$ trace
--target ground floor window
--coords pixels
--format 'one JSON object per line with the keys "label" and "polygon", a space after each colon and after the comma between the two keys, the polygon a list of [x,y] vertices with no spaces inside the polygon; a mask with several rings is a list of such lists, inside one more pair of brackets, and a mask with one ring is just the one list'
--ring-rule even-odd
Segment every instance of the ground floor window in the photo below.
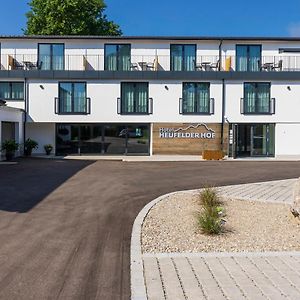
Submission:
{"label": "ground floor window", "polygon": [[88,154],[127,155],[149,155],[150,151],[150,124],[57,124],[56,129],[56,147],[57,155],[80,154]]}
{"label": "ground floor window", "polygon": [[232,142],[230,146],[232,151],[232,156],[237,157],[271,157],[275,155],[275,124],[232,124],[230,131],[233,136]]}

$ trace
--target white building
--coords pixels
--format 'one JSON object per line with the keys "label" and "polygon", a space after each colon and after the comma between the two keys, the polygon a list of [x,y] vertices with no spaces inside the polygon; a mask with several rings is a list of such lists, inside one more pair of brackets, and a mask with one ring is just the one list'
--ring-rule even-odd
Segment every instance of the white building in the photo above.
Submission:
{"label": "white building", "polygon": [[[161,37],[114,37],[44,36],[34,37],[0,36],[1,69],[0,74],[0,98],[6,101],[7,106],[25,111],[25,137],[18,136],[19,142],[29,137],[40,143],[36,153],[44,153],[44,144],[53,144],[56,155],[77,154],[137,154],[141,155],[162,154],[201,154],[203,149],[212,150],[223,150],[233,157],[250,156],[292,157],[300,155],[300,38],[263,38]],[[0,121],[7,122],[3,117],[0,109]],[[18,134],[24,133],[19,126]]]}

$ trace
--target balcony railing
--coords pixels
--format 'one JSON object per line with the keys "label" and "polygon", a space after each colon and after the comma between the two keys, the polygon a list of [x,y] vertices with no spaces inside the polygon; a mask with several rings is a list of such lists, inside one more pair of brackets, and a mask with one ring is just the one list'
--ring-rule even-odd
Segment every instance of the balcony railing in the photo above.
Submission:
{"label": "balcony railing", "polygon": [[255,114],[262,115],[275,114],[275,98],[271,98],[269,99],[267,104],[265,105],[260,105],[256,104],[252,106],[248,105],[247,100],[248,99],[241,98],[240,101],[240,113],[243,114]]}
{"label": "balcony railing", "polygon": [[121,98],[117,98],[117,114],[122,115],[148,115],[153,114],[153,98],[148,98],[145,104],[141,106],[135,105],[136,106],[129,109],[124,109],[122,105],[122,100]]}
{"label": "balcony railing", "polygon": [[55,114],[70,115],[84,115],[91,114],[91,99],[87,97],[88,98],[81,99],[76,103],[72,102],[71,105],[66,105],[65,100],[65,99],[60,98],[56,97],[54,103],[54,110]]}
{"label": "balcony railing", "polygon": [[[237,60],[235,56],[221,56],[221,60],[218,55],[198,55],[196,59],[185,62],[176,62],[176,66],[173,65],[173,70],[171,68],[171,59],[170,55],[132,55],[128,62],[122,62],[122,68],[116,69],[114,65],[107,66],[106,71],[196,71],[202,72],[213,71],[254,71],[269,72],[292,71],[300,71],[300,56],[263,56],[259,59],[251,61],[251,59],[239,60],[239,66],[237,66]],[[0,57],[0,70],[52,70],[57,71],[61,70],[70,71],[101,71],[105,70],[104,65],[104,55],[92,55],[88,54],[80,55],[50,56],[44,61],[39,59],[37,55],[33,54],[2,54]]]}
{"label": "balcony railing", "polygon": [[215,108],[215,100],[214,98],[210,98],[208,102],[208,106],[207,107],[203,107],[203,109],[201,109],[189,110],[187,111],[184,106],[184,102],[182,98],[179,98],[179,114],[186,115],[210,115],[214,114]]}

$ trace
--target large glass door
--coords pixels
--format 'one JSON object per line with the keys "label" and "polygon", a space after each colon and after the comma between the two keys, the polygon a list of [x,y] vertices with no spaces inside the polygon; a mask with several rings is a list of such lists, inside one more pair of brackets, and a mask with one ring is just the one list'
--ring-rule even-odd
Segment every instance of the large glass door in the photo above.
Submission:
{"label": "large glass door", "polygon": [[260,70],[261,58],[261,45],[237,45],[236,48],[236,71],[258,71]]}
{"label": "large glass door", "polygon": [[256,124],[251,126],[251,156],[273,156],[274,154],[274,124]]}
{"label": "large glass door", "polygon": [[274,141],[275,137],[275,124],[232,124],[231,128],[232,136],[230,144],[232,157],[271,157],[275,155],[275,145]]}

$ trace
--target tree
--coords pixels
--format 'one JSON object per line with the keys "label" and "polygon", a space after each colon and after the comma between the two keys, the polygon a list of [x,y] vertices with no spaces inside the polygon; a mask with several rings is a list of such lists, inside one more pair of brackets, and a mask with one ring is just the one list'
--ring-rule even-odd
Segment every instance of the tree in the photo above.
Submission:
{"label": "tree", "polygon": [[27,18],[27,27],[24,31],[24,35],[111,35],[113,36],[122,34],[119,26],[112,21],[109,21],[104,13],[106,6],[103,0],[31,0],[28,4],[32,9],[26,14]]}

